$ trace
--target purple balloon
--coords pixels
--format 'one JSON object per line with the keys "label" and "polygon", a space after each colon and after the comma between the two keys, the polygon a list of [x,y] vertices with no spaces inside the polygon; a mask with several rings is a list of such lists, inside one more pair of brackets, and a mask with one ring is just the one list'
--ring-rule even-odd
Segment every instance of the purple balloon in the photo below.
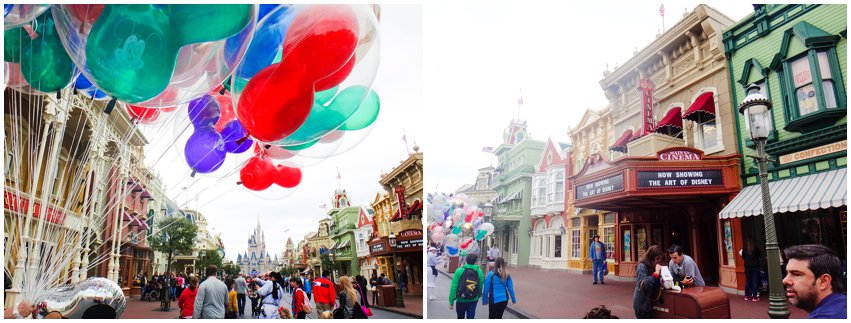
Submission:
{"label": "purple balloon", "polygon": [[188,106],[188,115],[193,125],[196,129],[205,126],[217,123],[221,115],[221,109],[216,99],[212,95],[206,94],[205,95],[196,99],[191,101]]}
{"label": "purple balloon", "polygon": [[[247,151],[252,146],[253,142],[250,138],[249,140],[243,127],[238,120],[232,120],[223,127],[221,134],[224,141],[224,149],[230,153],[241,153]],[[246,139],[241,145],[237,142],[245,137]]]}
{"label": "purple balloon", "polygon": [[221,167],[226,156],[222,136],[211,126],[196,128],[192,135],[187,142],[184,151],[185,158],[187,163],[193,171],[200,173],[209,173],[214,171]]}

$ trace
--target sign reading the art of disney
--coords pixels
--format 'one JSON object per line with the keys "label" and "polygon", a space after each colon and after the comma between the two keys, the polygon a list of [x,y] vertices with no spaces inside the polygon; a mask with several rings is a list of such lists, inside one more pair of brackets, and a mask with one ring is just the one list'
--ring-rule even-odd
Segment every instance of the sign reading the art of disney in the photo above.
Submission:
{"label": "sign reading the art of disney", "polygon": [[670,170],[648,171],[641,171],[637,172],[637,187],[640,189],[666,188],[714,187],[723,185],[722,171],[719,169],[710,169],[708,170]]}
{"label": "sign reading the art of disney", "polygon": [[579,200],[612,193],[623,191],[624,187],[623,173],[584,184],[577,185],[575,192],[575,200]]}

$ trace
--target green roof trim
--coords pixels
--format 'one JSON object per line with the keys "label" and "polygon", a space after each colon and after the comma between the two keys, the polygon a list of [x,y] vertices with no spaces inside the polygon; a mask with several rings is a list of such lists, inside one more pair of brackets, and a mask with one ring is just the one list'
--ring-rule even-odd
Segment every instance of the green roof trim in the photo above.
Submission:
{"label": "green roof trim", "polygon": [[832,35],[804,21],[802,21],[785,31],[779,52],[775,55],[769,67],[773,70],[779,70],[782,61],[786,59],[793,35],[802,41],[806,47],[811,49],[835,47],[841,36],[836,35]]}
{"label": "green roof trim", "polygon": [[755,58],[751,58],[746,61],[744,67],[741,78],[737,82],[744,87],[748,87],[749,83],[748,81],[750,77],[751,71],[754,67],[764,79],[767,75],[767,70],[763,68],[761,64]]}

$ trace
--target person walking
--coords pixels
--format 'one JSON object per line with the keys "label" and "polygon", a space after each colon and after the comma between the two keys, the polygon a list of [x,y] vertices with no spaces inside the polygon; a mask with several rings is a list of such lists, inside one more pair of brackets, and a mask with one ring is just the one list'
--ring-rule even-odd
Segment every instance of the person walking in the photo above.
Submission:
{"label": "person walking", "polygon": [[495,260],[500,257],[501,257],[501,253],[499,248],[497,247],[495,243],[494,243],[488,251],[487,253],[488,259],[488,269],[489,271],[493,270],[493,269],[495,265]]}
{"label": "person walking", "polygon": [[761,263],[761,252],[755,245],[752,238],[747,238],[745,244],[744,248],[740,249],[739,254],[744,261],[745,271],[745,293],[744,300],[746,301],[751,300],[755,302],[759,301],[759,288],[761,279],[760,275]]}
{"label": "person walking", "polygon": [[283,281],[283,277],[277,272],[271,272],[266,275],[269,280],[260,280],[262,286],[258,291],[259,296],[261,297],[261,302],[260,319],[275,319],[279,318],[278,309],[283,298],[283,289],[279,283]]}
{"label": "person walking", "polygon": [[380,284],[380,281],[377,275],[376,271],[373,271],[369,283],[372,290],[372,302],[373,304],[377,304],[378,296],[377,289]]}
{"label": "person walking", "polygon": [[217,269],[216,265],[211,265],[206,268],[206,278],[203,283],[199,286],[197,295],[195,301],[193,312],[193,318],[197,319],[201,318],[208,319],[225,319],[226,305],[228,302],[228,289],[226,285],[216,277]]}
{"label": "person walking", "polygon": [[589,248],[589,255],[592,261],[593,284],[596,285],[598,284],[598,276],[600,284],[605,284],[604,281],[606,261],[606,245],[600,241],[600,235],[594,235],[593,240]]}
{"label": "person walking", "polygon": [[371,307],[368,302],[367,295],[368,284],[366,278],[361,275],[357,275],[355,278],[356,283],[355,288],[360,294],[360,300],[361,304],[367,308]]}
{"label": "person walking", "polygon": [[229,290],[228,295],[228,302],[226,314],[225,319],[236,319],[238,314],[237,295],[235,288],[235,282],[233,279],[227,278],[225,283],[228,287]]}
{"label": "person walking", "polygon": [[314,281],[313,286],[314,301],[315,301],[317,312],[332,311],[336,300],[336,294],[334,284],[328,278],[330,275],[330,271],[326,269],[322,271],[322,276]]}
{"label": "person walking", "polygon": [[170,291],[170,301],[174,301],[178,298],[177,291],[177,276],[175,272],[171,272],[169,277]]}
{"label": "person walking", "polygon": [[338,295],[339,307],[334,312],[334,319],[366,319],[368,318],[361,307],[359,303],[361,296],[359,292],[354,287],[350,277],[346,276],[342,276],[339,278],[340,290]]}
{"label": "person walking", "polygon": [[189,280],[188,288],[184,289],[180,296],[178,300],[178,307],[181,311],[180,318],[183,319],[191,319],[193,316],[195,300],[197,295],[198,287],[198,281],[197,277],[192,276]]}
{"label": "person walking", "polygon": [[178,273],[176,279],[176,293],[175,297],[179,297],[182,293],[185,288],[186,281],[182,273]]}
{"label": "person walking", "polygon": [[428,293],[429,295],[428,300],[430,301],[438,299],[434,295],[434,290],[438,273],[437,266],[439,265],[440,261],[437,255],[437,248],[433,247],[429,247],[428,251],[428,255],[427,264],[430,269],[430,276],[427,283]]}
{"label": "person walking", "polygon": [[140,276],[140,288],[142,291],[142,295],[141,293],[140,298],[143,302],[148,292],[149,287],[147,283],[146,273],[143,271]]}
{"label": "person walking", "polygon": [[516,304],[516,299],[511,276],[507,269],[507,265],[505,261],[502,257],[498,257],[495,261],[495,266],[493,271],[489,272],[484,281],[482,296],[482,306],[489,306],[489,319],[502,319],[503,314],[507,306],[508,297],[510,296],[512,304]]}
{"label": "person walking", "polygon": [[303,279],[302,277],[303,282],[302,286],[303,290],[306,294],[308,300],[312,300],[312,296],[313,290],[312,281],[308,278],[306,273],[302,273]]}
{"label": "person walking", "polygon": [[787,274],[782,281],[786,289],[786,295],[790,303],[808,312],[807,319],[847,319],[847,296],[845,295],[842,263],[832,250],[822,245],[810,244],[788,247],[782,251],[788,261],[786,267]]}
{"label": "person walking", "polygon": [[293,316],[297,319],[306,319],[306,310],[303,305],[308,302],[307,297],[307,293],[303,290],[304,284],[302,279],[295,279],[290,281],[291,288],[294,292],[293,293],[291,305]]}
{"label": "person walking", "polygon": [[652,302],[656,301],[660,298],[662,289],[660,276],[662,267],[661,262],[664,261],[665,253],[659,246],[655,245],[649,247],[640,260],[636,270],[636,278],[637,280],[633,298],[633,308],[637,319],[647,319],[651,318],[652,308]]}
{"label": "person walking", "polygon": [[249,285],[247,295],[251,302],[252,317],[255,318],[259,317],[259,305],[258,307],[259,296],[257,291],[259,287],[254,279]]}
{"label": "person walking", "polygon": [[242,272],[240,272],[237,279],[235,281],[235,289],[237,296],[238,310],[238,314],[240,317],[244,316],[245,299],[248,287],[245,280],[243,276],[244,276]]}
{"label": "person walking", "polygon": [[400,288],[403,292],[407,292],[407,277],[406,273],[404,269],[398,269],[396,279],[398,284]]}
{"label": "person walking", "polygon": [[466,256],[466,264],[455,271],[449,293],[449,298],[450,310],[454,308],[458,319],[474,319],[477,302],[481,296],[482,285],[484,279],[483,274],[480,268],[477,264],[478,257],[476,253],[471,253]]}

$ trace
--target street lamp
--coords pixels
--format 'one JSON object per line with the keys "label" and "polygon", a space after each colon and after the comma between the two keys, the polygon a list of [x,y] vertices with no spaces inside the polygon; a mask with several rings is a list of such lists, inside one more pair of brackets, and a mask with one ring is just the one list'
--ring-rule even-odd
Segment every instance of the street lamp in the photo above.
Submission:
{"label": "street lamp", "polygon": [[[397,307],[404,307],[403,293],[401,287],[402,282],[398,280],[402,277],[395,272],[392,274],[396,274],[396,299]],[[388,241],[392,251],[396,246],[397,242],[395,234],[392,231],[388,237]],[[396,270],[403,270],[401,267],[401,261],[396,260],[396,254],[394,250],[392,254],[393,259],[397,266]]]}
{"label": "street lamp", "polygon": [[767,162],[771,160],[765,151],[765,146],[768,136],[772,129],[771,114],[772,102],[760,92],[760,87],[752,83],[747,89],[747,95],[739,107],[740,113],[744,116],[746,129],[750,137],[754,141],[758,156],[752,156],[758,163],[761,190],[762,194],[768,268],[769,288],[769,305],[768,314],[772,319],[789,318],[790,314],[788,307],[788,301],[784,294],[785,289],[782,283],[780,252],[778,246],[774,215],[773,215],[767,176]]}
{"label": "street lamp", "polygon": [[[489,235],[486,240],[484,237],[480,246],[482,250],[481,255],[481,268],[483,273],[487,273],[487,255],[488,243],[485,241],[489,241],[491,238]],[[484,213],[484,217],[483,222],[486,223],[490,223],[493,212],[493,205],[489,202],[484,204],[483,209]]]}

